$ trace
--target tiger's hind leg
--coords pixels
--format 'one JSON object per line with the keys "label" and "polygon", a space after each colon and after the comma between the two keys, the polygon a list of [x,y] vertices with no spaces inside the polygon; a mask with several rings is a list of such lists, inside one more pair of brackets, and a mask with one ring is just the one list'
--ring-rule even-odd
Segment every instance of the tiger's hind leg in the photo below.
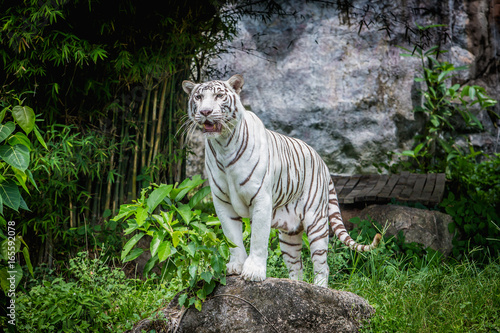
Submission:
{"label": "tiger's hind leg", "polygon": [[313,264],[315,277],[314,278],[314,284],[325,287],[328,287],[329,268],[327,262],[328,246],[329,236],[328,219],[317,216],[313,223],[306,229],[309,242],[311,257]]}
{"label": "tiger's hind leg", "polygon": [[303,276],[303,268],[301,256],[302,242],[302,232],[292,235],[288,234],[284,232],[280,231],[279,235],[280,247],[282,253],[283,259],[289,271],[289,275],[290,279],[297,280],[302,280]]}

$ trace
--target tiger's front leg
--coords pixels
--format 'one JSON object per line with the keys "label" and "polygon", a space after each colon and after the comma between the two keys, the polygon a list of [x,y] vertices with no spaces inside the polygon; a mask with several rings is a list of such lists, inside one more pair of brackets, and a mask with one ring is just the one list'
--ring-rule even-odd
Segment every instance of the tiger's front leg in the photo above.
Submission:
{"label": "tiger's front leg", "polygon": [[250,255],[246,260],[243,267],[242,275],[246,280],[255,281],[262,281],[266,279],[266,271],[268,252],[268,245],[271,226],[272,214],[272,200],[270,196],[265,194],[257,197],[250,209],[252,224],[250,251]]}
{"label": "tiger's front leg", "polygon": [[234,210],[231,205],[219,200],[215,195],[213,200],[216,211],[220,220],[224,235],[233,243],[238,246],[234,248],[230,248],[230,260],[226,266],[228,275],[234,274],[238,275],[242,274],[243,266],[247,258],[247,254],[243,242],[243,227],[241,219]]}

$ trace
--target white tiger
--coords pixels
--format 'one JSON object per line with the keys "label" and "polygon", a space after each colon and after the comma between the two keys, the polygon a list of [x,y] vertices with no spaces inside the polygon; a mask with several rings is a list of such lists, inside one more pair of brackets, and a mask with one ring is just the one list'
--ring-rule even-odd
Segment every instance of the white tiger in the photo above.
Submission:
{"label": "white tiger", "polygon": [[[199,84],[183,80],[183,89],[190,95],[188,105],[188,118],[192,127],[200,127],[205,135],[206,166],[215,208],[225,235],[238,247],[232,248],[227,270],[228,274],[241,274],[246,280],[261,281],[266,278],[266,263],[268,255],[268,243],[271,227],[279,229],[280,248],[291,279],[301,279],[303,270],[301,258],[302,233],[307,232],[315,275],[314,284],[327,286],[329,271],[327,260],[328,241],[331,232],[352,249],[359,251],[367,251],[377,247],[381,237],[378,233],[370,245],[360,245],[349,236],[342,221],[335,189],[327,167],[318,154],[304,142],[266,129],[260,119],[252,112],[245,110],[239,97],[244,81],[242,75],[234,75],[227,81],[212,81]],[[242,231],[242,217],[249,217],[252,222],[250,252],[248,256],[243,244]]]}

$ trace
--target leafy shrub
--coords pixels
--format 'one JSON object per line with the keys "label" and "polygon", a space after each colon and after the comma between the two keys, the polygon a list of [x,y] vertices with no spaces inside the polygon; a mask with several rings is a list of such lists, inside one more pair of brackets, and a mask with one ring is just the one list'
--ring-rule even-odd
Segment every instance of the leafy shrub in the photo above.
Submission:
{"label": "leafy shrub", "polygon": [[425,115],[425,123],[423,131],[415,136],[415,149],[405,151],[400,154],[410,158],[409,164],[402,162],[401,166],[406,169],[411,168],[423,173],[428,172],[442,172],[447,169],[449,161],[462,154],[461,148],[455,142],[458,134],[456,127],[460,125],[470,130],[482,130],[483,126],[472,111],[476,103],[482,109],[487,109],[493,106],[498,102],[488,96],[484,88],[476,85],[472,86],[456,84],[450,84],[455,72],[468,67],[456,67],[450,63],[438,60],[438,56],[449,51],[442,50],[437,46],[432,47],[425,51],[417,45],[413,51],[403,48],[407,52],[400,55],[415,58],[421,60],[422,76],[415,78],[415,82],[425,82],[425,89],[419,90],[424,99],[423,105],[415,108],[413,112]]}
{"label": "leafy shrub", "polygon": [[453,162],[450,175],[454,185],[441,204],[449,215],[453,217],[454,222],[449,225],[450,232],[456,233],[453,241],[454,247],[453,251],[455,257],[459,257],[476,247],[481,247],[484,251],[474,251],[470,254],[472,258],[483,260],[489,255],[496,256],[500,250],[500,217],[498,213],[500,208],[500,153],[477,164],[476,159],[479,154],[472,152],[468,155],[456,158]]}
{"label": "leafy shrub", "polygon": [[[475,152],[471,147],[468,153],[455,142],[459,134],[457,127],[461,126],[462,130],[482,130],[482,125],[475,115],[473,110],[478,107],[487,110],[493,118],[499,116],[489,109],[498,102],[488,97],[483,87],[455,84],[451,84],[453,73],[467,67],[456,67],[452,64],[437,59],[441,54],[447,52],[436,47],[424,50],[418,45],[412,51],[402,48],[407,52],[403,56],[418,58],[421,62],[421,76],[414,81],[425,83],[425,89],[420,90],[424,100],[423,105],[415,108],[413,112],[422,114],[426,120],[421,132],[415,136],[415,144],[413,149],[399,153],[390,152],[389,156],[399,155],[399,159],[391,165],[385,164],[376,165],[379,169],[383,168],[391,172],[407,171],[423,173],[430,172],[444,172],[450,181],[447,185],[448,194],[440,206],[453,217],[454,222],[449,225],[450,232],[457,232],[453,242],[454,246],[453,255],[460,257],[474,247],[485,247],[494,255],[500,247],[497,241],[500,235],[498,227],[498,212],[500,196],[499,156],[489,157],[480,152]],[[477,259],[482,256],[477,250],[472,256]],[[425,31],[433,26],[418,28]]]}
{"label": "leafy shrub", "polygon": [[133,326],[131,321],[135,321],[146,315],[140,311],[147,306],[147,312],[151,312],[161,304],[157,300],[163,301],[163,296],[172,297],[172,294],[156,287],[155,294],[149,293],[149,284],[134,280],[127,280],[123,271],[117,268],[109,268],[102,256],[91,260],[86,252],[81,252],[69,262],[68,272],[73,278],[68,281],[60,277],[36,285],[29,291],[25,293],[19,293],[16,301],[17,327],[18,331],[31,332],[115,332],[124,330]]}
{"label": "leafy shrub", "polygon": [[[225,283],[226,261],[229,257],[229,241],[224,237],[218,219],[199,210],[195,206],[210,193],[209,187],[203,187],[192,196],[189,200],[185,199],[188,193],[196,188],[204,182],[199,175],[175,185],[153,185],[142,191],[140,198],[133,203],[121,205],[119,214],[109,222],[113,224],[125,218],[128,224],[125,230],[125,235],[134,234],[124,246],[121,256],[124,262],[135,259],[146,250],[135,245],[146,235],[151,237],[149,250],[151,257],[144,267],[144,274],[148,274],[155,266],[161,268],[161,281],[169,281],[180,290],[185,289],[179,299],[180,306],[190,306],[194,304],[200,311],[202,302],[213,291],[216,282]],[[153,213],[161,203],[164,209],[157,214]]]}

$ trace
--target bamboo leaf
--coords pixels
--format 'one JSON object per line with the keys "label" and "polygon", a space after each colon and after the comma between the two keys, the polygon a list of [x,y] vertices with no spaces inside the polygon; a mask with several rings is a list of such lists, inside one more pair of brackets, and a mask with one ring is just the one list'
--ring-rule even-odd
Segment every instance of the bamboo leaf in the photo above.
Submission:
{"label": "bamboo leaf", "polygon": [[36,134],[37,139],[43,147],[47,150],[48,150],[48,149],[47,145],[42,136],[38,130],[36,126],[35,125],[33,132],[34,130],[35,136]]}
{"label": "bamboo leaf", "polygon": [[33,129],[35,125],[35,114],[33,110],[29,107],[27,106],[22,106],[18,105],[13,108],[12,113],[14,119],[25,132],[27,134],[29,134]]}

